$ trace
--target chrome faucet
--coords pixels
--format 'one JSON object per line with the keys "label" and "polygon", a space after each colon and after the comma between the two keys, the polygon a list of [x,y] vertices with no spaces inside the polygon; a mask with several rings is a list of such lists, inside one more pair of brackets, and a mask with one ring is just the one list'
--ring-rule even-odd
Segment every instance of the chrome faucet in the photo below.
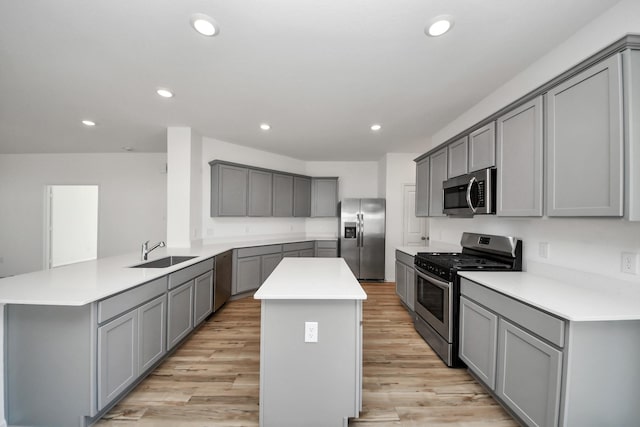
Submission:
{"label": "chrome faucet", "polygon": [[149,247],[149,241],[147,241],[142,244],[141,250],[141,254],[142,260],[147,260],[148,258],[148,254],[155,249],[159,247],[165,247],[165,242],[161,241],[150,248]]}

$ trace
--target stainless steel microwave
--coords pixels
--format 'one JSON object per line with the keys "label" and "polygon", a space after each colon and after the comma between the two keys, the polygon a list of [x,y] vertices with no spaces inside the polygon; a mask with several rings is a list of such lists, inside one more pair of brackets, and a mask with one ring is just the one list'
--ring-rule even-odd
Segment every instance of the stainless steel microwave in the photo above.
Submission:
{"label": "stainless steel microwave", "polygon": [[444,213],[451,216],[470,217],[476,214],[495,214],[496,206],[496,168],[489,168],[452,178],[443,182],[443,209]]}

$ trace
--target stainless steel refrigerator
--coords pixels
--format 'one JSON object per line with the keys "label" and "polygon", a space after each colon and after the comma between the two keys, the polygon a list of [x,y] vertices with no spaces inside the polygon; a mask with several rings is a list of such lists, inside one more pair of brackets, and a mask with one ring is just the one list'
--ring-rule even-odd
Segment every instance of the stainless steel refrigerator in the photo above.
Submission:
{"label": "stainless steel refrigerator", "polygon": [[357,278],[365,280],[384,280],[385,254],[385,199],[361,199],[349,198],[341,201],[340,206],[341,219],[340,224],[340,255],[347,263]]}

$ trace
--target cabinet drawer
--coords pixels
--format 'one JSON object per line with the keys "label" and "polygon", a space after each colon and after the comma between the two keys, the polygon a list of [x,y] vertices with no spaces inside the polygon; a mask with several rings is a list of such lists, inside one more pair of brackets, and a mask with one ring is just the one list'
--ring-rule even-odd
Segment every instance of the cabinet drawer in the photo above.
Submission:
{"label": "cabinet drawer", "polygon": [[565,325],[564,321],[525,304],[475,283],[465,278],[461,278],[461,293],[471,299],[479,303],[506,318],[516,323],[554,344],[560,347],[564,347],[565,335],[564,337]]}
{"label": "cabinet drawer", "polygon": [[154,298],[166,292],[167,288],[167,275],[152,281],[106,299],[98,302],[98,323],[102,323],[141,304]]}
{"label": "cabinet drawer", "polygon": [[337,249],[337,241],[335,240],[319,240],[315,243],[317,244],[317,248],[321,249],[322,248],[333,249]]}
{"label": "cabinet drawer", "polygon": [[304,242],[288,243],[283,245],[283,251],[287,252],[294,251],[298,251],[308,249],[313,249],[314,242],[312,241],[307,241],[309,242]]}
{"label": "cabinet drawer", "polygon": [[278,253],[282,252],[282,245],[267,245],[263,246],[252,247],[237,249],[237,257],[240,258],[269,254]]}
{"label": "cabinet drawer", "polygon": [[400,262],[409,266],[413,267],[414,263],[414,256],[409,255],[399,250],[396,250],[396,260]]}
{"label": "cabinet drawer", "polygon": [[169,289],[172,289],[209,271],[214,268],[214,257],[185,268],[177,271],[169,275]]}

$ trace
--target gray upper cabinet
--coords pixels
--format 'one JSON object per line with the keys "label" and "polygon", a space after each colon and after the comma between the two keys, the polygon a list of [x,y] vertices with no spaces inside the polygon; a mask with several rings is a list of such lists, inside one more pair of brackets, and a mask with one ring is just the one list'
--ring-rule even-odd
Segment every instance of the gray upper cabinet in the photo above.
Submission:
{"label": "gray upper cabinet", "polygon": [[553,88],[546,94],[547,142],[547,211],[548,216],[623,216],[623,148],[621,55],[616,54]]}
{"label": "gray upper cabinet", "polygon": [[312,178],[312,187],[311,192],[312,196],[311,217],[336,217],[338,214],[338,178]]}
{"label": "gray upper cabinet", "polygon": [[417,217],[425,217],[429,216],[429,167],[430,161],[429,156],[416,163],[416,196],[415,207],[416,211],[415,213]]}
{"label": "gray upper cabinet", "polygon": [[497,165],[497,216],[542,216],[543,160],[543,106],[542,97],[538,97],[500,117],[497,121],[497,145],[496,149]]}
{"label": "gray upper cabinet", "polygon": [[273,175],[273,217],[289,217],[293,216],[293,176],[275,173]]}
{"label": "gray upper cabinet", "polygon": [[448,145],[448,177],[450,178],[466,174],[468,171],[468,137],[465,137],[453,142]]}
{"label": "gray upper cabinet", "polygon": [[306,177],[294,176],[294,204],[293,217],[311,217],[311,179]]}
{"label": "gray upper cabinet", "polygon": [[447,147],[435,153],[430,156],[429,177],[429,217],[444,216],[443,208],[443,183],[447,178]]}
{"label": "gray upper cabinet", "polygon": [[268,216],[272,216],[272,203],[273,199],[272,190],[272,173],[260,170],[248,169],[248,216],[260,216],[264,217]]}
{"label": "gray upper cabinet", "polygon": [[476,130],[469,135],[469,140],[468,144],[469,148],[469,159],[468,168],[469,172],[495,166],[495,122],[490,122],[490,123]]}
{"label": "gray upper cabinet", "polygon": [[213,163],[211,166],[211,217],[224,216],[247,216],[248,169],[243,167],[234,166],[221,163]]}

